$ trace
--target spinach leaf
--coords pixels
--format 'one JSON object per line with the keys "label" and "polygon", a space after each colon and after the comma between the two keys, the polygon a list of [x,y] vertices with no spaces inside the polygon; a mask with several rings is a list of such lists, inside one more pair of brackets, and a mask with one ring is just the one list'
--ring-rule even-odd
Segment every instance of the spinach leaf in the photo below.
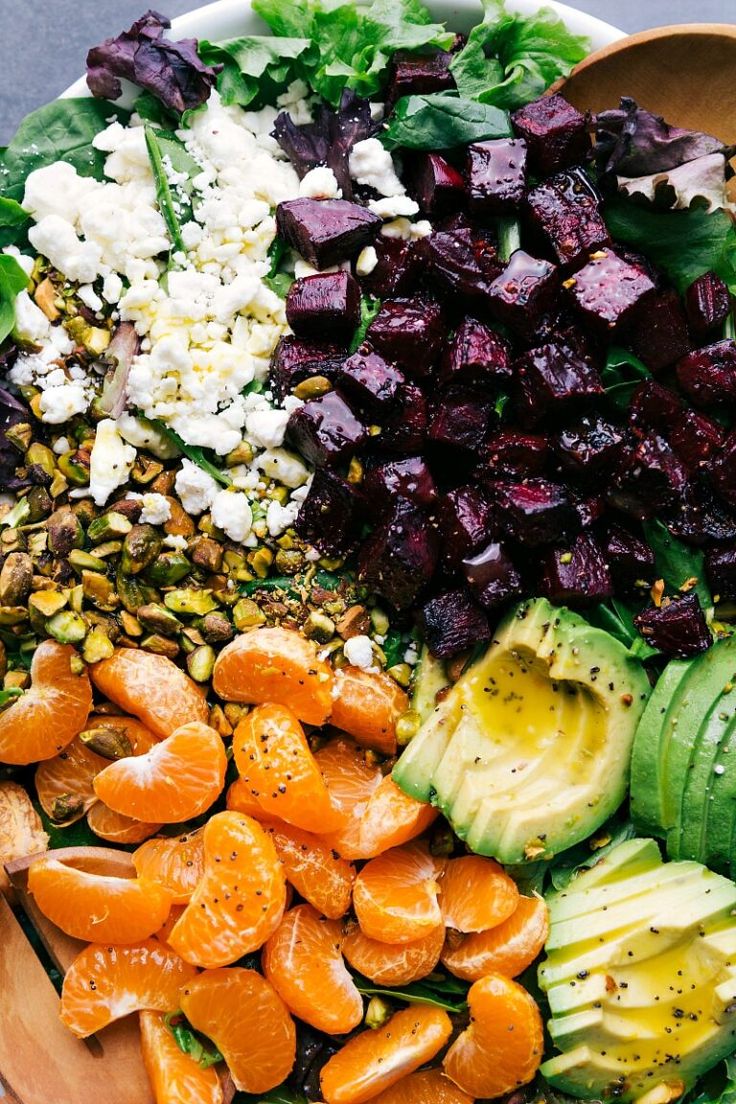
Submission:
{"label": "spinach leaf", "polygon": [[21,697],[24,692],[21,688],[17,687],[10,687],[12,688],[0,690],[0,708],[2,708],[13,702],[20,697]]}
{"label": "spinach leaf", "polygon": [[161,101],[148,91],[143,91],[135,100],[133,104],[133,111],[144,121],[152,124],[161,129],[169,132],[175,130],[179,125],[179,120],[175,114],[167,109]]}
{"label": "spinach leaf", "polygon": [[151,419],[151,423],[163,436],[177,447],[183,455],[189,459],[218,482],[225,486],[229,486],[232,481],[227,472],[217,467],[205,454],[205,450],[200,446],[189,445],[169,426],[159,419]]}
{"label": "spinach leaf", "polygon": [[269,271],[263,279],[263,283],[276,294],[285,299],[294,280],[294,276],[288,272],[280,271],[280,266],[287,251],[285,243],[278,237],[273,240],[268,251],[268,256],[270,260],[270,266]]}
{"label": "spinach leaf", "polygon": [[22,242],[25,238],[27,229],[31,216],[16,200],[9,198],[0,198],[0,249]]}
{"label": "spinach leaf", "polygon": [[91,146],[93,137],[106,128],[111,116],[126,124],[130,113],[106,101],[89,98],[70,98],[57,100],[29,114],[21,123],[13,139],[0,157],[0,195],[22,202],[26,178],[32,171],[60,160],[66,161],[75,167],[80,175],[102,179],[106,153]]}
{"label": "spinach leaf", "polygon": [[450,1012],[464,1012],[467,1008],[466,996],[469,985],[449,976],[415,983],[396,988],[381,987],[358,975],[353,975],[356,986],[363,995],[384,997],[408,1003],[421,1003],[444,1009]]}
{"label": "spinach leaf", "polygon": [[635,827],[629,817],[617,814],[597,831],[593,837],[569,849],[549,864],[552,886],[557,890],[565,889],[577,874],[592,867],[602,858],[620,844],[635,837],[636,833]]}
{"label": "spinach leaf", "polygon": [[398,100],[387,127],[380,136],[382,142],[390,150],[400,147],[412,149],[448,149],[473,142],[509,136],[512,132],[508,114],[495,106],[479,103],[448,92],[403,97]]}
{"label": "spinach leaf", "polygon": [[54,849],[71,846],[100,846],[99,837],[94,834],[89,827],[84,817],[77,821],[64,827],[58,825],[50,819],[40,806],[34,803],[41,820],[44,829],[49,837],[49,848]]}
{"label": "spinach leaf", "polygon": [[185,1018],[182,1013],[176,1012],[165,1015],[165,1024],[173,1036],[180,1050],[191,1057],[201,1068],[206,1069],[224,1060],[223,1056],[212,1042],[204,1036],[194,1030]]}
{"label": "spinach leaf", "polygon": [[506,11],[504,0],[482,0],[485,14],[483,22],[471,30],[466,46],[456,55],[450,66],[460,95],[511,110],[537,99],[558,77],[566,75],[589,51],[589,40],[571,34],[551,9],[542,7],[536,14],[527,17]]}
{"label": "spinach leaf", "polygon": [[608,351],[605,364],[601,373],[601,379],[608,399],[620,412],[628,409],[633,391],[642,380],[651,378],[651,373],[641,360],[632,353],[622,348],[612,346]]}
{"label": "spinach leaf", "polygon": [[404,641],[402,633],[394,629],[390,629],[382,646],[386,659],[386,667],[389,668],[401,662],[407,647]]}
{"label": "spinach leaf", "polygon": [[154,130],[146,125],[145,130],[145,142],[154,178],[158,206],[165,222],[174,247],[178,251],[184,251],[184,244],[181,234],[181,229],[173,195],[164,164],[162,150]]}
{"label": "spinach leaf", "polygon": [[694,586],[686,588],[694,590],[704,611],[708,612],[713,606],[713,599],[707,582],[703,551],[690,547],[672,535],[662,521],[654,519],[643,523],[645,539],[654,552],[657,572],[669,588],[678,591],[692,579],[698,580]]}
{"label": "spinach leaf", "polygon": [[695,1088],[684,1098],[685,1104],[736,1104],[736,1056],[730,1056],[701,1078]]}
{"label": "spinach leaf", "polygon": [[12,332],[15,322],[15,302],[18,294],[28,286],[29,278],[18,262],[11,254],[0,254],[0,343]]}
{"label": "spinach leaf", "polygon": [[255,108],[274,102],[276,98],[301,72],[299,61],[313,49],[311,39],[299,37],[250,36],[218,42],[200,41],[198,48],[199,57],[208,65],[221,65],[222,69],[217,78],[217,87],[223,103]]}
{"label": "spinach leaf", "polygon": [[634,620],[635,612],[630,606],[615,598],[592,607],[586,614],[586,619],[595,626],[607,632],[625,646],[633,657],[644,660],[660,653],[643,638],[636,627]]}
{"label": "spinach leaf", "polygon": [[361,299],[360,310],[360,322],[351,342],[349,349],[351,355],[358,349],[365,339],[368,328],[379,312],[381,308],[381,300],[368,295],[363,295]]}

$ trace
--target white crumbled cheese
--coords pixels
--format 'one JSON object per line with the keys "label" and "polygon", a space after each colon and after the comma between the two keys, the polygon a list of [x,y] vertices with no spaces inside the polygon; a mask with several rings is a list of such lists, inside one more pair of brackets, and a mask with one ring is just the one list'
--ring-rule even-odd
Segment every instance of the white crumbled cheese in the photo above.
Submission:
{"label": "white crumbled cheese", "polygon": [[296,125],[303,125],[312,121],[312,111],[307,98],[309,94],[309,86],[302,80],[298,79],[288,86],[285,92],[276,99],[278,107],[287,110]]}
{"label": "white crumbled cheese", "polygon": [[432,232],[432,224],[427,220],[420,220],[411,224],[410,231],[411,238],[414,240],[418,240],[429,236]]}
{"label": "white crumbled cheese", "polygon": [[73,224],[77,221],[89,193],[94,190],[98,182],[92,178],[80,176],[72,165],[63,161],[58,161],[30,173],[26,180],[23,202],[23,206],[34,218],[37,223],[49,215],[55,215]]}
{"label": "white crumbled cheese", "polygon": [[373,663],[373,654],[372,643],[370,639],[367,635],[357,635],[345,641],[343,649],[346,658],[350,664],[365,669],[370,667]]}
{"label": "white crumbled cheese", "polygon": [[359,253],[356,263],[356,273],[361,276],[366,276],[373,272],[378,263],[378,255],[374,246],[367,246]]}
{"label": "white crumbled cheese", "polygon": [[416,666],[419,659],[419,652],[417,642],[412,642],[406,650],[403,657],[405,663],[411,666]]}
{"label": "white crumbled cheese", "polygon": [[94,444],[90,456],[90,472],[89,493],[97,506],[103,506],[113,491],[126,482],[136,457],[136,450],[124,441],[117,429],[115,421],[111,419],[103,419],[97,426]]}
{"label": "white crumbled cheese", "polygon": [[163,434],[156,426],[144,419],[136,417],[125,411],[117,420],[118,431],[127,442],[137,448],[146,449],[154,455],[161,459],[170,459],[179,455],[179,451],[174,443]]}
{"label": "white crumbled cheese", "polygon": [[[274,408],[263,399],[255,408],[247,411],[245,417],[245,437],[258,448],[267,449],[279,448],[283,443],[289,415],[289,410]],[[246,398],[246,410],[248,401]]]}
{"label": "white crumbled cheese", "polygon": [[310,475],[309,471],[298,456],[282,448],[268,449],[255,458],[254,464],[265,476],[290,488],[296,488],[307,482]]}
{"label": "white crumbled cheese", "polygon": [[299,184],[299,196],[304,197],[322,199],[340,198],[342,194],[333,170],[325,166],[318,166],[306,173]]}
{"label": "white crumbled cheese", "polygon": [[300,257],[296,257],[294,264],[294,276],[298,279],[319,273],[323,274],[334,273],[340,271],[341,265],[333,265],[320,269],[314,266],[309,262]]}
{"label": "white crumbled cheese", "polygon": [[250,532],[253,522],[252,510],[245,494],[239,491],[221,490],[217,494],[212,504],[211,511],[212,523],[218,528],[222,529],[231,540],[239,543],[245,540]]}
{"label": "white crumbled cheese", "polygon": [[164,536],[163,545],[175,551],[184,551],[187,547],[187,540],[183,535],[175,534]]}
{"label": "white crumbled cheese", "polygon": [[12,256],[27,275],[31,276],[34,266],[34,258],[21,252],[16,246],[7,246],[1,251],[5,254]]}
{"label": "white crumbled cheese", "polygon": [[124,286],[121,277],[116,273],[111,273],[103,280],[102,296],[108,303],[113,304],[117,303],[122,295]]}
{"label": "white crumbled cheese", "polygon": [[398,218],[390,222],[384,223],[381,229],[381,235],[390,238],[405,240],[410,240],[412,235],[412,223],[406,218]]}
{"label": "white crumbled cheese", "polygon": [[398,195],[376,200],[371,200],[368,204],[369,210],[384,220],[390,220],[401,217],[409,217],[419,213],[419,206],[416,201],[405,195]]}
{"label": "white crumbled cheese", "polygon": [[266,522],[270,536],[275,538],[279,536],[295,523],[300,506],[300,502],[293,500],[284,505],[273,499],[269,504],[266,515]]}
{"label": "white crumbled cheese", "polygon": [[32,299],[27,291],[23,290],[18,295],[15,302],[15,321],[14,332],[19,339],[36,344],[43,342],[50,335],[50,324],[48,318]]}
{"label": "white crumbled cheese", "polygon": [[54,443],[52,447],[53,452],[58,455],[62,455],[70,450],[72,447],[67,437],[61,435]]}
{"label": "white crumbled cheese", "polygon": [[102,252],[99,246],[93,242],[84,242],[80,240],[72,223],[56,214],[49,214],[29,230],[28,235],[30,242],[38,252],[48,258],[52,265],[66,275],[70,280],[85,283],[92,283],[99,274]]}
{"label": "white crumbled cheese", "polygon": [[43,422],[50,424],[61,424],[71,419],[74,415],[82,413],[87,410],[89,403],[89,395],[82,383],[68,382],[56,386],[52,386],[41,395],[39,402]]}
{"label": "white crumbled cheese", "polygon": [[78,288],[77,293],[80,300],[92,311],[101,311],[104,305],[102,300],[97,294],[92,286],[88,284]]}
{"label": "white crumbled cheese", "polygon": [[407,191],[398,176],[390,153],[376,137],[358,142],[353,146],[349,156],[349,170],[351,178],[361,185],[372,187],[382,196],[389,197],[402,195]]}
{"label": "white crumbled cheese", "polygon": [[193,462],[185,458],[175,480],[175,490],[185,511],[189,514],[198,515],[209,509],[219,492],[219,487],[216,481]]}
{"label": "white crumbled cheese", "polygon": [[140,522],[155,525],[162,525],[171,518],[171,506],[167,499],[164,495],[152,492],[148,492],[139,496],[142,508],[140,516]]}

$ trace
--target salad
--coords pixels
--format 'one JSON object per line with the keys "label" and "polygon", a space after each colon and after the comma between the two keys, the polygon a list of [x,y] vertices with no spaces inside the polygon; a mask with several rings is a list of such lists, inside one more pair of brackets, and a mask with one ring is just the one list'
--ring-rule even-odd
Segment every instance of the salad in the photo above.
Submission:
{"label": "salad", "polygon": [[[29,115],[0,159],[0,861],[29,856],[28,889],[42,915],[82,945],[61,986],[60,1019],[80,1039],[133,1014],[156,1103],[472,1104],[473,1100],[727,1102],[736,1090],[736,638],[736,334],[736,250],[729,148],[626,99],[591,118],[551,89],[588,51],[547,8],[525,18],[487,0],[468,36],[434,21],[418,0],[253,0],[265,34],[218,42],[170,39],[168,20],[152,11],[87,55],[89,98],[61,99]],[[109,876],[80,849],[88,844],[120,849]]]}

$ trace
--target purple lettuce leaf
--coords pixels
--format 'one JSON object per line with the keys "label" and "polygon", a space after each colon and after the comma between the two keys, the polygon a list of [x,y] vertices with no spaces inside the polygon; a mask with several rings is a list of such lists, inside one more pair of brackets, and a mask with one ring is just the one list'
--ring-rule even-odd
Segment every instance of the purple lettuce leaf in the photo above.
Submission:
{"label": "purple lettuce leaf", "polygon": [[599,113],[596,118],[596,142],[593,155],[600,171],[636,177],[665,172],[703,156],[724,150],[724,143],[712,135],[671,126],[660,117],[640,108],[633,99],[622,97],[620,108]]}
{"label": "purple lettuce leaf", "polygon": [[7,431],[13,426],[20,423],[32,421],[29,410],[13,395],[8,391],[0,387],[0,486],[5,490],[13,489],[15,469],[20,465],[22,458],[19,452],[10,442],[7,437]]}
{"label": "purple lettuce leaf", "polygon": [[220,67],[204,65],[197,54],[197,41],[193,39],[171,41],[163,37],[164,31],[170,27],[170,20],[154,11],[149,11],[126,31],[91,49],[87,56],[87,83],[93,96],[115,100],[122,95],[121,79],[125,79],[148,91],[169,109],[179,114],[198,107],[208,99]]}

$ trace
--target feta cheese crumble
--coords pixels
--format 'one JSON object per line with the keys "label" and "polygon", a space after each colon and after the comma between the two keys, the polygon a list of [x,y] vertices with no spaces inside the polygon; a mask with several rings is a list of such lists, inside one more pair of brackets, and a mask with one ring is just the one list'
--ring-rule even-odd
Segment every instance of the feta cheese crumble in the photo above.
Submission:
{"label": "feta cheese crumble", "polygon": [[223,489],[216,494],[211,509],[211,516],[213,524],[220,529],[232,540],[239,543],[243,542],[250,532],[253,522],[253,517],[251,507],[244,492],[233,490]]}
{"label": "feta cheese crumble", "polygon": [[370,639],[367,635],[357,635],[345,641],[343,649],[346,658],[351,665],[366,669],[372,666],[373,662],[373,654],[372,643]]}
{"label": "feta cheese crumble", "polygon": [[184,459],[175,479],[175,490],[185,511],[190,514],[197,515],[202,513],[209,509],[219,491],[219,486],[212,476],[205,472],[190,460]]}
{"label": "feta cheese crumble", "polygon": [[351,178],[358,184],[374,188],[380,195],[387,197],[402,195],[407,191],[398,176],[390,153],[376,137],[356,142],[349,155],[349,170]]}
{"label": "feta cheese crumble", "polygon": [[90,470],[89,493],[97,506],[103,506],[115,489],[127,481],[136,456],[136,450],[124,441],[118,431],[115,421],[111,419],[104,419],[98,424],[94,444],[90,456]]}

